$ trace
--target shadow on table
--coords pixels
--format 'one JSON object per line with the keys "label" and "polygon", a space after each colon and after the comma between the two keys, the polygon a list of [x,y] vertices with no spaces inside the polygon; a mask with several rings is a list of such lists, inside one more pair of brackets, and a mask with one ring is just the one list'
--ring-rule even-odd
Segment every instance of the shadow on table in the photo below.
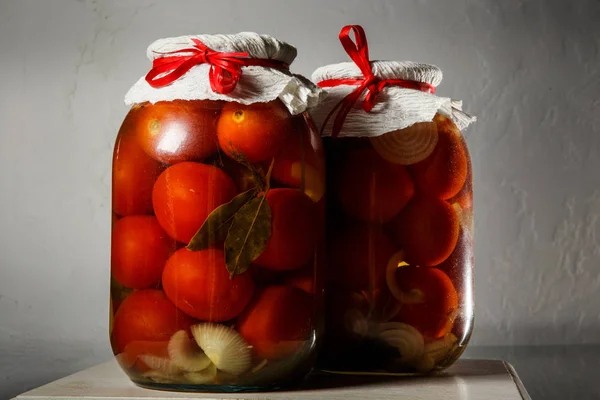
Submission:
{"label": "shadow on table", "polygon": [[468,377],[484,376],[488,378],[493,375],[506,376],[507,371],[504,365],[496,361],[488,360],[478,360],[471,359],[464,360],[444,371],[432,374],[381,375],[366,375],[342,373],[314,372],[306,378],[300,386],[293,388],[286,388],[286,390],[295,391],[357,387],[376,386],[399,382],[412,383],[418,384],[421,380],[434,378],[443,381],[453,381],[455,376]]}
{"label": "shadow on table", "polygon": [[486,347],[469,347],[464,354],[465,362],[470,358],[501,359],[510,363],[514,367],[526,390],[533,399],[555,400],[575,400],[600,399],[600,379],[598,379],[600,368],[600,345],[562,345],[560,346],[525,346],[503,347],[492,346]]}

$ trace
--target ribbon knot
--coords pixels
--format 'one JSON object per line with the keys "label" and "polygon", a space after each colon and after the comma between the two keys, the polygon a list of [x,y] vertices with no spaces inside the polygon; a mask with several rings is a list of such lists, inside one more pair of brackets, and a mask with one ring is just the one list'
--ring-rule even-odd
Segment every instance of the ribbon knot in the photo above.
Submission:
{"label": "ribbon knot", "polygon": [[[260,59],[250,58],[248,52],[221,52],[211,49],[196,38],[191,38],[195,46],[174,51],[162,53],[164,56],[154,60],[152,69],[148,73],[145,78],[149,85],[155,88],[163,87],[170,84],[181,77],[193,67],[202,64],[209,64],[209,82],[214,93],[227,94],[234,90],[241,77],[243,66],[259,66],[280,69],[289,69],[288,65],[280,61],[268,59]],[[191,53],[187,55],[180,55],[183,53]]]}
{"label": "ribbon knot", "polygon": [[[339,35],[339,39],[346,52],[362,73],[363,78],[351,78],[329,79],[318,82],[318,87],[333,87],[343,85],[358,85],[355,89],[340,101],[328,114],[322,126],[322,131],[332,116],[337,112],[332,128],[332,137],[338,136],[349,112],[366,90],[366,94],[361,106],[365,112],[369,112],[373,109],[377,96],[388,85],[394,85],[430,93],[435,93],[435,87],[427,83],[401,79],[380,79],[373,73],[369,56],[368,44],[364,29],[359,25],[349,25],[343,27]],[[354,32],[355,42],[350,37],[350,32]]]}

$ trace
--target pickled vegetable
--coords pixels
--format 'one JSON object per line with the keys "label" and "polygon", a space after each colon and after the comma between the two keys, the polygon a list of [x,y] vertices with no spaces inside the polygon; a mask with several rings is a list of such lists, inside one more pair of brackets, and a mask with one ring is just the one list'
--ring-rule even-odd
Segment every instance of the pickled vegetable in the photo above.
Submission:
{"label": "pickled vegetable", "polygon": [[386,139],[350,137],[324,139],[331,185],[328,200],[328,247],[330,268],[326,283],[327,304],[325,344],[319,362],[321,368],[330,371],[372,372],[397,374],[427,372],[447,367],[460,355],[470,335],[472,315],[472,176],[468,152],[460,132],[449,118],[437,115],[433,121],[383,135]]}
{"label": "pickled vegetable", "polygon": [[142,386],[159,387],[164,384],[210,390],[232,386],[242,388],[270,387],[300,378],[308,372],[315,358],[316,338],[320,336],[320,279],[316,261],[324,246],[324,222],[325,161],[321,138],[310,128],[305,115],[292,116],[279,101],[249,105],[208,101],[175,101],[133,106],[121,129],[114,152],[112,256],[112,346],[119,363],[134,381]]}

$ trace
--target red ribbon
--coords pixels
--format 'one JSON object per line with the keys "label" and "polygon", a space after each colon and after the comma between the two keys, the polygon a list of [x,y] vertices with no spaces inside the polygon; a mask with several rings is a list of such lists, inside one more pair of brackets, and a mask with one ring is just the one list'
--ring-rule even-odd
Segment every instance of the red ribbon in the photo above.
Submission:
{"label": "red ribbon", "polygon": [[[435,87],[427,83],[409,80],[399,79],[381,79],[375,76],[372,70],[369,56],[367,39],[364,29],[359,25],[349,25],[343,27],[339,35],[340,41],[346,52],[359,68],[364,78],[327,79],[317,83],[319,87],[332,87],[342,85],[358,85],[355,89],[337,104],[330,112],[327,116],[323,124],[322,129],[324,129],[330,119],[337,110],[332,129],[332,137],[337,137],[349,112],[361,96],[366,89],[367,93],[362,103],[362,107],[365,112],[370,112],[374,106],[377,95],[388,85],[393,85],[435,94]],[[355,43],[350,37],[350,32],[353,32],[355,37]]]}
{"label": "red ribbon", "polygon": [[[150,85],[155,88],[166,86],[178,79],[193,67],[205,63],[210,64],[209,81],[213,92],[227,94],[234,90],[241,77],[242,67],[249,66],[257,66],[284,69],[290,68],[287,64],[276,60],[250,58],[247,52],[221,52],[213,50],[208,47],[197,38],[191,38],[195,45],[193,47],[159,54],[170,55],[153,60],[153,67],[148,73],[145,78]],[[171,55],[181,53],[192,53],[188,55]]]}

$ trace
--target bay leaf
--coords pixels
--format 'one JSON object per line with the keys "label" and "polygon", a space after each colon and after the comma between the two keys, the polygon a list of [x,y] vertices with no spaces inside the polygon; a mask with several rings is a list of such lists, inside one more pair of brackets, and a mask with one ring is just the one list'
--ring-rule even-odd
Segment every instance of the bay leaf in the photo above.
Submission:
{"label": "bay leaf", "polygon": [[266,186],[265,177],[264,171],[260,167],[260,165],[256,165],[250,162],[244,154],[240,153],[236,153],[231,156],[233,160],[247,168],[250,172],[253,178],[254,182],[260,191],[264,191]]}
{"label": "bay leaf", "polygon": [[135,290],[124,286],[117,281],[111,277],[110,290],[111,296],[111,300],[113,304],[114,312],[124,300],[128,296]]}
{"label": "bay leaf", "polygon": [[235,196],[230,202],[221,205],[211,212],[203,224],[187,245],[187,249],[191,251],[199,251],[207,248],[216,242],[225,239],[236,214],[242,207],[256,195],[256,189],[254,188]]}
{"label": "bay leaf", "polygon": [[275,159],[274,157],[271,162],[268,170],[265,176],[265,183],[266,181],[265,190],[265,197],[268,190],[270,190],[271,184],[271,177],[274,165]]}
{"label": "bay leaf", "polygon": [[266,187],[265,176],[263,171],[259,168],[252,164],[247,164],[246,167],[250,172],[251,173],[254,184],[260,189],[258,190],[264,191]]}
{"label": "bay leaf", "polygon": [[229,271],[231,278],[246,271],[251,264],[265,249],[271,234],[271,210],[266,198],[266,193],[261,196],[253,198],[241,207],[234,217],[225,241],[225,258],[227,270]]}

